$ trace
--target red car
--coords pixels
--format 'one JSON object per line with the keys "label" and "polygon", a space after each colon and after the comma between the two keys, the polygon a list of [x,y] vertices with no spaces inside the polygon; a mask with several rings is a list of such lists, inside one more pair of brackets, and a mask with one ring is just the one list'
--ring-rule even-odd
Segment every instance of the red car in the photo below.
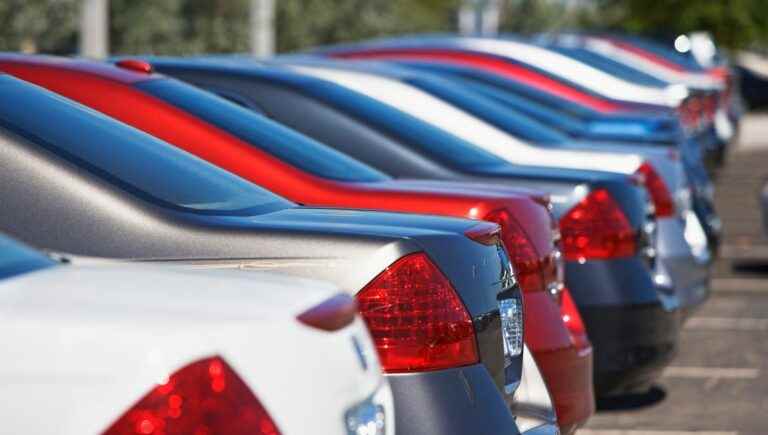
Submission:
{"label": "red car", "polygon": [[[524,293],[526,342],[540,366],[556,406],[558,420],[564,433],[572,432],[594,413],[594,397],[592,383],[592,350],[578,311],[562,281],[563,271],[554,237],[556,225],[548,211],[546,197],[534,192],[495,186],[481,186],[441,182],[392,180],[365,165],[237,105],[178,81],[152,73],[148,64],[138,61],[121,61],[117,66],[80,60],[3,54],[0,58],[0,70],[36,84],[86,105],[173,144],[292,200],[305,205],[358,208],[433,214],[494,221],[502,227],[502,239],[509,252]],[[181,100],[188,107],[196,107],[195,116],[178,106]]]}
{"label": "red car", "polygon": [[457,49],[428,47],[420,48],[367,48],[363,50],[342,50],[325,53],[333,57],[345,59],[388,60],[403,60],[432,61],[474,67],[484,71],[494,73],[542,92],[555,95],[571,102],[585,106],[602,113],[613,113],[630,110],[631,106],[608,100],[582,91],[559,80],[546,75],[526,66],[516,64],[505,59],[488,54]]}

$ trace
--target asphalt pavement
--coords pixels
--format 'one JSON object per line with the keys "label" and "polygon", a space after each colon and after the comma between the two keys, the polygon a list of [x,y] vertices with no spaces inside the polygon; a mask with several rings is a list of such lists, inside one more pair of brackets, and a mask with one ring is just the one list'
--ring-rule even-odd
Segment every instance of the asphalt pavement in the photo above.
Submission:
{"label": "asphalt pavement", "polygon": [[654,390],[648,394],[600,404],[603,409],[577,435],[768,435],[768,315],[768,237],[764,235],[757,195],[768,176],[768,115],[750,115],[745,119],[738,143],[729,153],[726,164],[717,177],[716,205],[724,223],[724,241],[720,257],[713,269],[712,293],[708,302],[690,318],[683,330],[678,354]]}

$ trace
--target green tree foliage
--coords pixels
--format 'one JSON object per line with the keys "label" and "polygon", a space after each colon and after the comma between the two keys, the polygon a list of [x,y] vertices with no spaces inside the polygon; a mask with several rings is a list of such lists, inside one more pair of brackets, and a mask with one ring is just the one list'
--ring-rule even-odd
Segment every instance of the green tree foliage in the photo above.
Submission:
{"label": "green tree foliage", "polygon": [[117,53],[192,54],[194,53],[247,51],[249,41],[249,0],[110,0],[110,43],[112,52]]}
{"label": "green tree foliage", "polygon": [[277,18],[276,16],[278,51],[284,51],[300,49],[316,45],[396,34],[422,32],[437,32],[454,30],[459,0],[277,0]]}
{"label": "green tree foliage", "polygon": [[727,47],[738,48],[754,44],[764,44],[768,39],[768,2],[764,0],[594,0],[595,7],[585,23],[594,27],[623,30],[653,36],[672,36],[683,33],[702,30],[711,32],[719,44]]}
{"label": "green tree foliage", "polygon": [[42,51],[54,53],[71,53],[76,45],[76,31],[79,13],[79,0],[0,0],[0,50],[19,51]]}
{"label": "green tree foliage", "polygon": [[[582,27],[621,30],[657,36],[669,36],[696,30],[710,30],[721,45],[736,47],[768,43],[768,0],[502,0],[502,30],[525,33]],[[249,0],[110,0],[110,48],[112,53],[189,54],[211,52],[241,52],[249,49]],[[455,31],[456,13],[462,0],[275,0],[278,51],[296,50],[316,45],[403,33]],[[0,0],[0,49],[14,51],[34,51],[58,53],[76,53],[80,0]]]}
{"label": "green tree foliage", "polygon": [[500,22],[500,31],[526,34],[572,27],[574,18],[574,11],[561,2],[541,0],[505,0],[502,4]]}

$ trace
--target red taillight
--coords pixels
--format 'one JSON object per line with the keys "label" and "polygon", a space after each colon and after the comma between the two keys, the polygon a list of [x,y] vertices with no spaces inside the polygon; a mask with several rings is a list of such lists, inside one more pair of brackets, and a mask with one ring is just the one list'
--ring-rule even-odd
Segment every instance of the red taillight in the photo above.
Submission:
{"label": "red taillight", "polygon": [[691,97],[682,103],[679,109],[681,120],[684,126],[692,130],[696,130],[699,126],[700,119],[699,118],[700,116],[697,99],[695,97]]}
{"label": "red taillight", "polygon": [[690,98],[689,109],[694,120],[694,124],[698,127],[700,127],[703,125],[704,117],[704,104],[703,97],[695,96]]}
{"label": "red taillight", "polygon": [[506,210],[497,210],[490,213],[482,219],[496,223],[501,227],[501,238],[510,256],[516,276],[521,287],[524,292],[545,291],[544,280],[542,274],[542,264],[533,244],[515,219]]}
{"label": "red taillight", "polygon": [[270,416],[251,390],[225,361],[217,356],[187,365],[172,375],[164,385],[158,385],[115,422],[103,435],[211,435],[224,433],[234,435],[279,435],[280,433]]}
{"label": "red taillight", "polygon": [[646,162],[641,165],[637,171],[643,178],[643,183],[650,195],[654,205],[656,217],[668,217],[674,215],[675,209],[673,200],[667,187],[664,181],[650,163]]}
{"label": "red taillight", "polygon": [[714,120],[715,116],[718,106],[718,98],[716,94],[712,94],[704,97],[703,104],[703,110],[706,117],[706,121],[711,122]]}
{"label": "red taillight", "polygon": [[401,258],[376,277],[358,293],[357,297],[360,311],[366,322],[374,340],[385,372],[406,372],[432,370],[475,364],[479,361],[473,324],[469,314],[449,281],[424,253],[414,253]]}
{"label": "red taillight", "polygon": [[299,321],[314,328],[326,331],[335,331],[343,328],[352,323],[357,313],[357,308],[355,300],[351,297],[345,294],[339,294],[304,312],[296,317]]}
{"label": "red taillight", "polygon": [[573,207],[560,221],[561,236],[565,258],[569,260],[582,261],[589,259],[605,259],[623,257],[635,255],[637,249],[636,234],[623,212],[607,190],[603,189],[593,191]]}
{"label": "red taillight", "polygon": [[572,297],[568,288],[564,288],[561,294],[561,313],[563,321],[571,336],[572,341],[579,347],[583,347],[590,344],[587,334],[586,329],[577,307]]}

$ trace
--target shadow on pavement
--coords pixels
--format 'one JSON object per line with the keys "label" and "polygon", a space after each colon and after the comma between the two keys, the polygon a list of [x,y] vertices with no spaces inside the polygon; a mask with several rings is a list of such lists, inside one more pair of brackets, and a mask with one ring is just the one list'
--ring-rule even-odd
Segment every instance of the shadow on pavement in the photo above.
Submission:
{"label": "shadow on pavement", "polygon": [[733,271],[738,273],[754,275],[764,277],[768,277],[768,260],[764,260],[758,261],[753,260],[751,261],[733,261],[731,266]]}
{"label": "shadow on pavement", "polygon": [[658,386],[654,386],[646,393],[631,394],[606,398],[598,399],[596,403],[598,411],[620,411],[637,410],[655,405],[663,401],[667,396],[667,392],[662,388]]}

